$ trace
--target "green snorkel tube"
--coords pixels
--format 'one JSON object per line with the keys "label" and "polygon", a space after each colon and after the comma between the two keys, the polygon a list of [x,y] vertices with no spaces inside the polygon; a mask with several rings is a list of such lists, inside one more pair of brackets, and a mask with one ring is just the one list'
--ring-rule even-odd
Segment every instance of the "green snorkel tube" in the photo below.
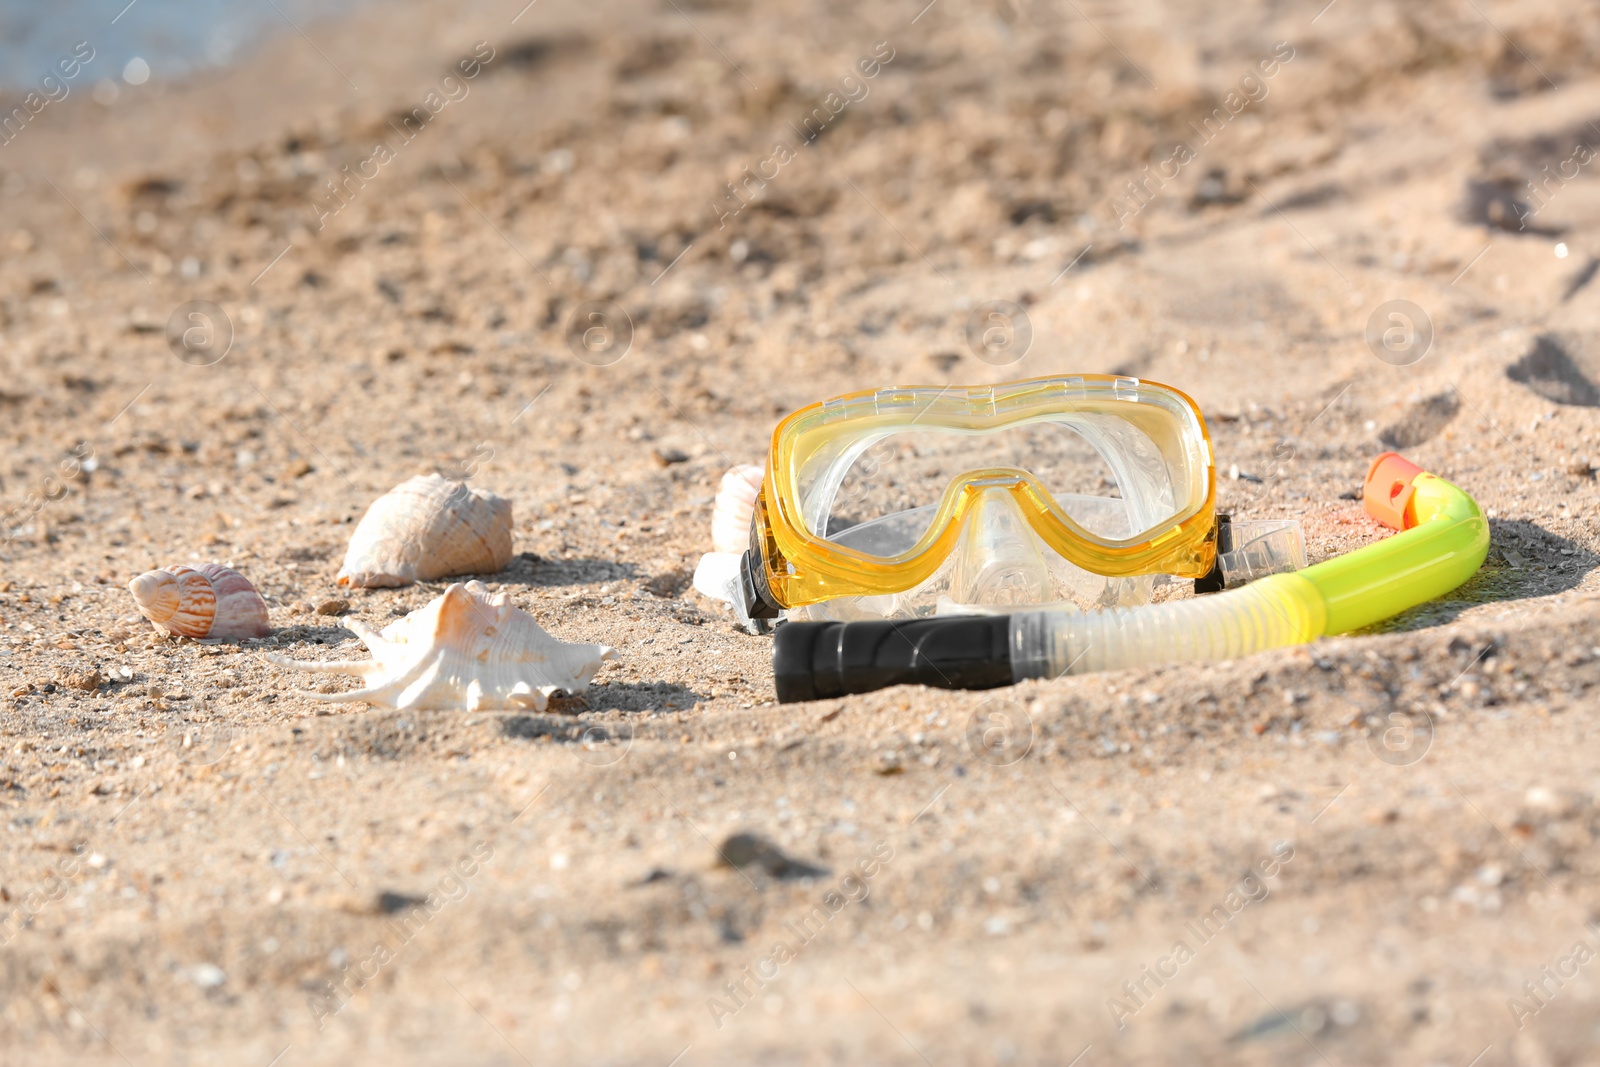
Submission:
{"label": "green snorkel tube", "polygon": [[1367,513],[1399,532],[1392,537],[1300,571],[1271,575],[1239,588],[1189,599],[1090,613],[1048,611],[874,622],[798,622],[782,625],[775,634],[775,682],[780,703],[831,698],[905,683],[952,689],[987,689],[1030,679],[1176,662],[1230,659],[1360,629],[1450,592],[1478,571],[1489,545],[1488,525],[1476,503],[1456,486],[1389,451],[1372,462],[1363,489]]}

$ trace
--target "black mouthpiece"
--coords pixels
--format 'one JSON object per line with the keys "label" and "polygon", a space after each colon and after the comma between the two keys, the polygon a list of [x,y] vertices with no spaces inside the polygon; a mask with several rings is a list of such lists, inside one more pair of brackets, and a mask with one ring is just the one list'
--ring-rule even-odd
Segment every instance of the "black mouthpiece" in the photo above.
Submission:
{"label": "black mouthpiece", "polygon": [[959,616],[897,621],[835,622],[790,622],[779,627],[775,632],[774,671],[778,702],[789,703],[865,693],[899,684],[918,684],[937,688],[980,690],[1011,685],[1014,681],[1009,648],[1010,616]]}

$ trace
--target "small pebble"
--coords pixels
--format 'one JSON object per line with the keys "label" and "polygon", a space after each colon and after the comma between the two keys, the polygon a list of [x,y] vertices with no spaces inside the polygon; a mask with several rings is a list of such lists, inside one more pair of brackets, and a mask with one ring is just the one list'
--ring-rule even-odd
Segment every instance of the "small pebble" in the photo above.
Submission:
{"label": "small pebble", "polygon": [[62,679],[63,684],[70,688],[90,692],[97,690],[107,680],[96,668],[85,671],[68,672]]}
{"label": "small pebble", "polygon": [[1581,805],[1581,796],[1570,791],[1554,789],[1546,786],[1536,785],[1528,789],[1525,795],[1524,802],[1527,808],[1534,812],[1559,817],[1566,817],[1576,812]]}
{"label": "small pebble", "polygon": [[337,616],[345,614],[349,609],[349,602],[343,599],[333,598],[318,603],[315,608],[315,614],[323,616]]}
{"label": "small pebble", "polygon": [[426,903],[425,897],[394,890],[385,890],[373,895],[344,894],[332,898],[331,903],[340,910],[357,915],[391,915],[407,911]]}
{"label": "small pebble", "polygon": [[189,969],[188,976],[193,983],[202,989],[208,990],[218,988],[226,982],[226,976],[222,969],[213,964],[207,963],[201,963]]}
{"label": "small pebble", "polygon": [[770,841],[754,833],[740,832],[725,838],[717,850],[717,866],[747,870],[757,869],[777,878],[792,878],[815,877],[827,872],[823,869],[789,857]]}

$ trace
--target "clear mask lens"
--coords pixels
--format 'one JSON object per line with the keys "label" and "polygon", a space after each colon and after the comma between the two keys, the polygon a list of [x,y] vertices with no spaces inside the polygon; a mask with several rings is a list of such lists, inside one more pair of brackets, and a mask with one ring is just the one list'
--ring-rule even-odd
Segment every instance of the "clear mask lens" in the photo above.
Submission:
{"label": "clear mask lens", "polygon": [[911,426],[859,436],[831,455],[822,455],[798,473],[802,520],[814,535],[874,556],[891,557],[908,551],[925,535],[950,484],[970,472],[998,468],[1025,471],[1039,481],[1067,515],[1092,534],[1108,540],[1125,540],[1162,525],[1195,506],[1195,481],[1176,470],[1161,449],[1141,428],[1117,416],[1089,413],[1058,414],[988,432]]}

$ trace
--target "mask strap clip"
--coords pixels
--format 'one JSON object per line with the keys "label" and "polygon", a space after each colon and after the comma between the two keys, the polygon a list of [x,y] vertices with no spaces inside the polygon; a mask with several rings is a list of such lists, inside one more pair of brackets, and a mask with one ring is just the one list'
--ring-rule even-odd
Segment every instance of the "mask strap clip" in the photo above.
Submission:
{"label": "mask strap clip", "polygon": [[1302,569],[1307,565],[1302,526],[1298,520],[1255,520],[1233,521],[1228,514],[1219,514],[1217,528],[1217,556],[1212,570],[1194,583],[1195,594],[1202,594],[1240,586],[1267,575]]}

